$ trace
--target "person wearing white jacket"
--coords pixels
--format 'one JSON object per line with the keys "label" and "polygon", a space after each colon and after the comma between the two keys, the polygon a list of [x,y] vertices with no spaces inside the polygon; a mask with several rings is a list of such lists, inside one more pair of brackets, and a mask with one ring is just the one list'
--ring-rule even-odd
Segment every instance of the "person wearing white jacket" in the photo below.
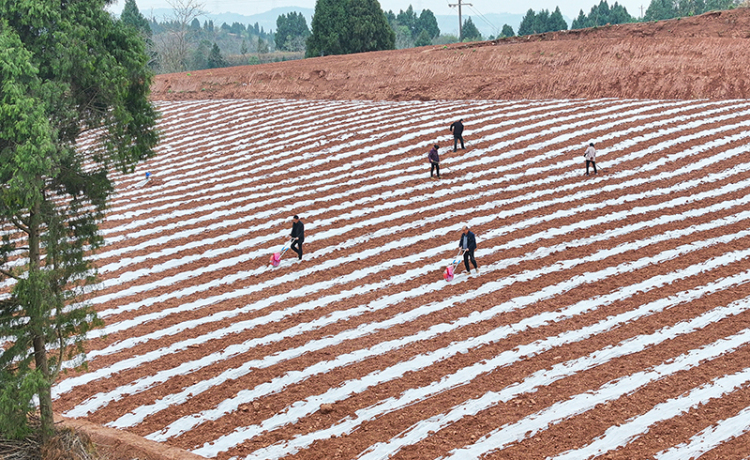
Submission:
{"label": "person wearing white jacket", "polygon": [[596,154],[596,150],[593,143],[590,143],[584,154],[584,158],[586,159],[586,171],[585,175],[588,176],[589,174],[589,164],[593,165],[594,174],[597,174],[597,170],[595,160]]}

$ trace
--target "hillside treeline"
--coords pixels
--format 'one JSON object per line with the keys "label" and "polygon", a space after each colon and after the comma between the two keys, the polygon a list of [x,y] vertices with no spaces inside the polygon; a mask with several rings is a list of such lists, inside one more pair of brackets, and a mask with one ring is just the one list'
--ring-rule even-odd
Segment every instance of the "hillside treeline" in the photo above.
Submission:
{"label": "hillside treeline", "polygon": [[[401,49],[420,46],[528,35],[569,29],[558,6],[554,11],[529,9],[522,19],[517,33],[509,24],[504,24],[497,36],[483,36],[469,16],[463,21],[460,36],[441,33],[434,13],[426,8],[418,14],[410,4],[406,10],[384,12],[375,0],[317,0],[316,11],[309,28],[303,13],[292,12],[278,17],[275,30],[265,30],[257,24],[225,23],[215,24],[210,20],[199,20],[203,14],[195,0],[176,0],[174,17],[159,20],[155,18],[146,19],[139,13],[134,0],[127,0],[121,18],[131,23],[146,37],[152,58],[151,66],[158,73],[167,73],[270,62],[334,54],[345,54],[387,49]],[[701,14],[709,11],[731,9],[739,4],[741,0],[652,0],[641,19],[631,15],[625,7],[616,2],[611,6],[606,0],[602,0],[585,13],[582,9],[570,25],[570,30],[633,22],[662,20]]]}

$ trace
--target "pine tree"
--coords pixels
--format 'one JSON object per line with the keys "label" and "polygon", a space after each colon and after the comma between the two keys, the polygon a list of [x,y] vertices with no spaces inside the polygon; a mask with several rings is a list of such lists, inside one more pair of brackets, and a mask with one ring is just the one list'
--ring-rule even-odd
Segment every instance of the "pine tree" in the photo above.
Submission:
{"label": "pine tree", "polygon": [[395,34],[390,27],[378,1],[374,0],[348,0],[347,9],[349,13],[347,30],[351,33],[344,38],[346,53],[355,53],[391,49],[395,49]]}
{"label": "pine tree", "polygon": [[[95,272],[87,254],[103,244],[97,229],[113,188],[107,173],[114,167],[128,173],[136,162],[152,155],[158,137],[154,129],[157,115],[148,99],[151,78],[143,37],[131,26],[110,16],[104,0],[77,0],[75,8],[68,8],[66,2],[38,1],[32,10],[25,1],[0,1],[0,79],[3,83],[0,99],[0,215],[0,226],[14,229],[23,237],[16,241],[5,237],[0,248],[0,277],[14,281],[11,296],[0,302],[0,334],[11,342],[0,355],[3,382],[0,386],[0,428],[8,435],[22,435],[32,392],[38,397],[42,439],[47,439],[53,430],[51,386],[65,360],[81,353],[87,331],[100,323],[90,305],[77,302],[94,280]],[[98,128],[100,144],[94,151],[80,151],[75,140],[84,129]]]}
{"label": "pine tree", "polygon": [[123,23],[132,27],[140,33],[141,33],[146,40],[150,40],[152,37],[152,31],[148,21],[140,12],[136,4],[135,0],[126,0],[121,14],[120,18]]}
{"label": "pine tree", "polygon": [[310,31],[307,25],[305,17],[302,13],[291,12],[285,15],[280,15],[277,19],[277,28],[274,38],[277,50],[282,50],[293,51],[295,41],[305,41],[310,35]]}
{"label": "pine tree", "polygon": [[270,52],[269,45],[263,39],[259,37],[258,39],[257,46],[257,50],[259,54],[266,54]]}
{"label": "pine tree", "polygon": [[559,7],[556,7],[555,11],[550,15],[549,22],[547,29],[547,31],[554,31],[567,30],[568,26],[565,20],[562,15]]}
{"label": "pine tree", "polygon": [[586,28],[588,26],[586,24],[587,18],[583,11],[584,10],[580,10],[578,15],[573,21],[571,25],[571,30],[580,29]]}
{"label": "pine tree", "polygon": [[433,12],[428,9],[424,9],[421,13],[419,17],[418,26],[420,30],[425,30],[428,34],[432,40],[440,35],[440,30],[438,26],[437,20]]}
{"label": "pine tree", "polygon": [[511,37],[515,36],[513,29],[510,25],[506,24],[505,23],[501,31],[501,37]]}
{"label": "pine tree", "polygon": [[482,36],[470,17],[468,17],[465,21],[462,27],[462,34],[461,41],[478,41],[482,40]]}
{"label": "pine tree", "polygon": [[405,12],[402,9],[396,17],[396,21],[399,25],[407,27],[412,38],[416,38],[420,31],[419,24],[419,19],[415,12],[410,4]]}
{"label": "pine tree", "polygon": [[530,35],[536,33],[535,26],[536,18],[536,14],[533,9],[529,9],[522,19],[519,27],[518,34],[520,36]]}
{"label": "pine tree", "polygon": [[415,46],[419,47],[424,46],[430,45],[432,42],[431,38],[427,30],[423,29],[415,42]]}
{"label": "pine tree", "polygon": [[676,17],[676,12],[674,4],[671,0],[651,0],[650,4],[645,13],[643,19],[645,21],[655,21],[669,19]]}
{"label": "pine tree", "polygon": [[207,59],[207,67],[212,69],[225,67],[228,65],[227,62],[222,55],[219,46],[214,42]]}
{"label": "pine tree", "polygon": [[346,32],[343,29],[343,24],[346,24],[347,15],[344,7],[347,2],[338,0],[316,0],[315,12],[311,22],[311,35],[308,39],[306,46],[306,57],[312,57],[328,55],[347,54],[342,42]]}
{"label": "pine tree", "polygon": [[602,0],[598,5],[593,5],[587,17],[581,10],[578,16],[571,25],[571,29],[580,29],[598,26],[602,26],[608,24],[620,24],[634,22],[636,19],[631,16],[624,7],[615,2],[611,9],[606,0]]}
{"label": "pine tree", "polygon": [[625,7],[615,2],[610,11],[610,17],[609,19],[611,24],[621,24],[633,22],[637,20],[630,15]]}
{"label": "pine tree", "polygon": [[210,51],[211,47],[211,43],[207,40],[201,40],[198,45],[195,49],[192,54],[192,60],[190,68],[193,70],[201,70],[209,68],[208,62],[208,58]]}
{"label": "pine tree", "polygon": [[386,16],[377,0],[317,0],[315,12],[312,22],[312,33],[307,42],[306,56],[311,57],[334,54],[345,54],[388,49],[395,49],[395,34],[388,22]]}

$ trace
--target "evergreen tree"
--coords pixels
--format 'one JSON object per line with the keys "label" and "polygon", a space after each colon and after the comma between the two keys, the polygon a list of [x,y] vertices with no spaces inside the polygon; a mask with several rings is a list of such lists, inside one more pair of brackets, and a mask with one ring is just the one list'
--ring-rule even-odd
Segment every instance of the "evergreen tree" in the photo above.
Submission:
{"label": "evergreen tree", "polygon": [[521,36],[530,35],[538,32],[536,30],[536,14],[533,9],[529,9],[522,19],[522,20],[519,26],[518,35]]}
{"label": "evergreen tree", "polygon": [[415,42],[412,37],[408,27],[399,25],[396,23],[392,28],[394,32],[395,36],[395,45],[396,49],[404,49],[413,47]]}
{"label": "evergreen tree", "polygon": [[395,13],[391,10],[390,10],[386,13],[386,18],[391,26],[393,27],[396,21],[396,17]]}
{"label": "evergreen tree", "polygon": [[[0,335],[10,342],[0,355],[3,382],[0,386],[0,427],[9,435],[21,435],[31,392],[37,394],[43,440],[48,439],[54,428],[51,387],[65,360],[82,352],[87,330],[100,323],[90,305],[78,302],[94,280],[95,272],[87,254],[103,244],[97,229],[113,187],[108,175],[111,167],[130,172],[138,161],[151,156],[157,141],[155,127],[157,115],[148,99],[151,78],[143,37],[131,26],[111,16],[105,0],[78,0],[72,8],[68,2],[37,2],[31,10],[27,1],[0,1],[0,114],[0,224],[24,236],[17,241],[9,240],[7,232],[0,249],[0,278],[14,281],[11,296],[0,301]],[[82,150],[75,143],[82,130],[98,128],[100,144],[92,151]]]}
{"label": "evergreen tree", "polygon": [[714,11],[719,10],[726,10],[732,8],[735,4],[734,0],[705,0],[704,12]]}
{"label": "evergreen tree", "polygon": [[611,9],[606,0],[601,0],[599,4],[592,7],[587,17],[581,9],[578,16],[571,25],[571,29],[579,29],[605,25],[608,24],[622,24],[636,21],[627,11],[624,7],[615,2]]}
{"label": "evergreen tree", "polygon": [[511,37],[515,36],[513,29],[510,25],[506,24],[502,27],[501,33],[501,37]]}
{"label": "evergreen tree", "polygon": [[550,15],[549,10],[543,9],[536,14],[534,23],[534,27],[535,33],[542,33],[547,32],[551,29],[549,28],[550,20]]}
{"label": "evergreen tree", "polygon": [[148,21],[140,12],[136,4],[135,0],[126,0],[121,14],[120,19],[123,23],[131,27],[141,33],[145,40],[150,40],[152,37],[152,31]]}
{"label": "evergreen tree", "polygon": [[461,41],[481,41],[483,37],[469,16],[465,21],[462,27],[462,34]]}
{"label": "evergreen tree", "polygon": [[572,22],[571,26],[571,30],[587,28],[588,27],[587,22],[587,18],[583,11],[584,10],[580,10],[578,15]]}
{"label": "evergreen tree", "polygon": [[222,55],[219,46],[214,42],[207,59],[207,67],[211,69],[216,68],[226,67],[228,65],[227,62]]}
{"label": "evergreen tree", "polygon": [[395,49],[395,35],[389,24],[377,0],[348,0],[346,11],[350,12],[347,30],[351,32],[345,39],[347,53],[355,53],[391,49]]}
{"label": "evergreen tree", "polygon": [[310,57],[334,54],[344,54],[387,49],[395,49],[395,34],[388,22],[386,16],[377,0],[317,0],[315,12],[312,22],[312,33],[307,41],[306,57]]}
{"label": "evergreen tree", "polygon": [[636,18],[632,17],[627,11],[625,7],[615,2],[610,11],[609,24],[621,24],[635,22]]}
{"label": "evergreen tree", "polygon": [[556,7],[555,11],[550,15],[547,31],[554,31],[567,30],[568,28],[567,22],[565,20],[562,15],[559,7]]}
{"label": "evergreen tree", "polygon": [[425,30],[428,34],[429,38],[434,39],[440,35],[440,31],[437,20],[433,12],[428,9],[424,9],[419,16],[418,27],[420,30],[420,35],[422,30]]}
{"label": "evergreen tree", "polygon": [[410,4],[405,12],[402,9],[396,17],[396,21],[399,25],[407,27],[412,38],[416,38],[420,31],[419,24],[419,19],[415,12]]}
{"label": "evergreen tree", "polygon": [[415,46],[419,47],[424,46],[430,45],[432,42],[431,38],[428,32],[424,29],[423,28],[420,34],[415,42]]}
{"label": "evergreen tree", "polygon": [[208,57],[210,52],[211,46],[211,42],[202,39],[192,54],[192,60],[190,68],[193,70],[201,70],[209,68],[208,61]]}
{"label": "evergreen tree", "polygon": [[549,10],[543,9],[537,14],[530,8],[523,18],[519,28],[518,36],[527,35],[563,30],[567,30],[567,24],[562,15],[558,6],[552,14]]}
{"label": "evergreen tree", "polygon": [[152,40],[153,32],[148,20],[141,14],[134,0],[126,0],[120,19],[125,25],[129,26],[138,31],[144,39],[146,44],[147,52],[149,56],[149,66],[157,66],[157,58],[158,56],[154,44]]}
{"label": "evergreen tree", "polygon": [[274,37],[277,50],[283,50],[292,51],[299,47],[293,44],[300,41],[304,42],[310,35],[310,31],[307,25],[305,17],[302,13],[291,12],[285,15],[280,15],[277,19],[277,29]]}
{"label": "evergreen tree", "polygon": [[306,46],[306,57],[311,57],[329,55],[346,54],[347,52],[343,44],[343,40],[346,33],[342,26],[347,23],[347,15],[345,6],[348,1],[332,0],[316,0],[315,12],[311,22],[311,35],[308,39]]}
{"label": "evergreen tree", "polygon": [[606,0],[601,0],[598,6],[597,11],[597,16],[595,20],[596,25],[598,26],[602,25],[611,24],[610,17],[610,9],[608,4]]}
{"label": "evergreen tree", "polygon": [[259,54],[266,54],[270,52],[269,46],[268,45],[263,39],[259,37],[258,39],[257,46],[257,50]]}
{"label": "evergreen tree", "polygon": [[655,21],[669,19],[676,17],[676,11],[672,0],[651,0],[650,4],[645,13],[643,19],[645,21]]}
{"label": "evergreen tree", "polygon": [[238,22],[233,22],[229,29],[229,32],[236,35],[241,35],[244,30],[245,30],[245,26],[242,24]]}
{"label": "evergreen tree", "polygon": [[[409,48],[413,46],[423,46],[431,42],[441,34],[434,13],[428,9],[423,10],[418,17],[410,4],[406,11],[401,10],[397,16],[391,11],[385,13],[387,20],[395,34],[395,45],[397,49]],[[426,31],[429,39],[429,42],[422,37],[422,31]]]}

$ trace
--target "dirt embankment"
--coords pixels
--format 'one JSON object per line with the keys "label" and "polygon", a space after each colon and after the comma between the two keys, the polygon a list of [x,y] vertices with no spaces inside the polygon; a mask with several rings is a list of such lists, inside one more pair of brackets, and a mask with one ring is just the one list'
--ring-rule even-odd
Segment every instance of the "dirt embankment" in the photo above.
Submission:
{"label": "dirt embankment", "polygon": [[95,444],[100,455],[106,460],[199,460],[203,458],[184,450],[151,441],[136,435],[123,431],[105,427],[83,420],[68,419],[56,414],[55,421],[60,425],[86,434]]}
{"label": "dirt embankment", "polygon": [[160,100],[239,98],[341,99],[386,100],[598,98],[602,97],[625,98],[691,99],[696,98],[729,99],[750,97],[750,8],[740,8],[735,10],[707,13],[700,16],[649,23],[626,24],[472,43],[325,57],[295,61],[157,76],[153,86],[153,99]]}

